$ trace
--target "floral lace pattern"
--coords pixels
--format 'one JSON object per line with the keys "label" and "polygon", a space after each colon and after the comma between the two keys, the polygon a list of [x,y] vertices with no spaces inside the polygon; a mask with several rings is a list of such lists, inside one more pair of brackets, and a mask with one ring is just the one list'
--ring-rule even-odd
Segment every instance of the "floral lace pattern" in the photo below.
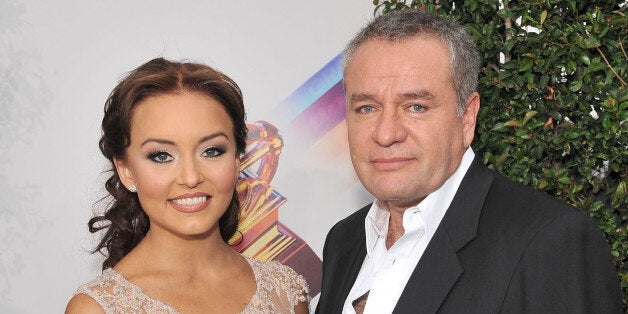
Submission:
{"label": "floral lace pattern", "polygon": [[[294,313],[294,307],[301,302],[309,302],[309,289],[304,278],[292,269],[277,262],[262,262],[254,259],[246,258],[253,270],[257,285],[257,290],[242,313]],[[102,274],[90,282],[80,286],[74,294],[86,294],[95,300],[107,314],[112,313],[180,313],[177,309],[158,300],[153,299],[144,293],[141,288],[125,279],[122,275],[110,267]]]}

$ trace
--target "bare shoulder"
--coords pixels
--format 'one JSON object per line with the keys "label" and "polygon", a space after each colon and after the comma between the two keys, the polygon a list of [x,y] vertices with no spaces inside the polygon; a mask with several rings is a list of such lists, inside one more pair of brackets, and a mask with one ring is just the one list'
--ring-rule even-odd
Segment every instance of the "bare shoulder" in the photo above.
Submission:
{"label": "bare shoulder", "polygon": [[92,298],[85,294],[76,294],[68,303],[65,312],[66,314],[79,313],[105,313],[99,304]]}

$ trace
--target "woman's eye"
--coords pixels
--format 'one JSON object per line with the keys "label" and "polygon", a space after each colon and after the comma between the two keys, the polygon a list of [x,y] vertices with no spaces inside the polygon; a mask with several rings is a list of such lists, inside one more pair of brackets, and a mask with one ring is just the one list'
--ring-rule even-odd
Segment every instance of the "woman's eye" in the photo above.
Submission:
{"label": "woman's eye", "polygon": [[148,158],[155,162],[160,163],[165,163],[170,161],[174,159],[172,157],[169,153],[165,152],[153,152],[148,155]]}
{"label": "woman's eye", "polygon": [[203,156],[212,158],[213,157],[217,157],[225,153],[225,151],[223,148],[217,147],[210,147],[203,151]]}

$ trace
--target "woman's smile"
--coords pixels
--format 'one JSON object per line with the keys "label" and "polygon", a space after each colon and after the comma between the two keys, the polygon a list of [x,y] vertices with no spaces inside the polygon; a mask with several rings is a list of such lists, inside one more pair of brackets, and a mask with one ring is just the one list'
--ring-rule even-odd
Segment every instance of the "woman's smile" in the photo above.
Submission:
{"label": "woman's smile", "polygon": [[173,199],[170,199],[169,202],[174,209],[181,212],[188,213],[192,213],[200,211],[205,209],[210,202],[211,196],[204,193],[196,193],[192,195],[183,195]]}

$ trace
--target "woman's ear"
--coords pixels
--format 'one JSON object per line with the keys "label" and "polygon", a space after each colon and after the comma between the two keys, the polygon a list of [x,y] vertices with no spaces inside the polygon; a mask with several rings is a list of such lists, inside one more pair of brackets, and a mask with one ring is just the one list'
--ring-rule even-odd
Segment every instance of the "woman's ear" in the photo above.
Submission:
{"label": "woman's ear", "polygon": [[127,189],[132,190],[131,186],[135,186],[135,181],[132,172],[128,167],[124,161],[124,160],[114,157],[114,163],[115,169],[122,183]]}

